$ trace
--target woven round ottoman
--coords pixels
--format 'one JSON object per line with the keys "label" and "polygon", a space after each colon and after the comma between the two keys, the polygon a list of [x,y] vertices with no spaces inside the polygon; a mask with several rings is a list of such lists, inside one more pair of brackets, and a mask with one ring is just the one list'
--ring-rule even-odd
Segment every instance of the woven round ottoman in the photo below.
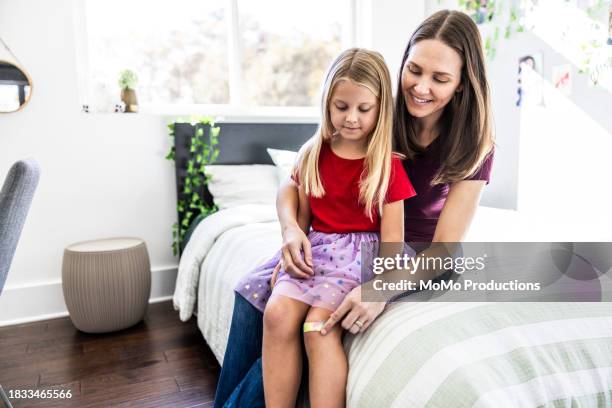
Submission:
{"label": "woven round ottoman", "polygon": [[64,252],[62,271],[62,284],[65,301],[72,321],[76,328],[84,332],[93,333],[104,333],[128,328],[142,320],[146,312],[150,295],[151,281],[150,262],[145,242],[141,238],[121,237],[79,242],[68,246]]}

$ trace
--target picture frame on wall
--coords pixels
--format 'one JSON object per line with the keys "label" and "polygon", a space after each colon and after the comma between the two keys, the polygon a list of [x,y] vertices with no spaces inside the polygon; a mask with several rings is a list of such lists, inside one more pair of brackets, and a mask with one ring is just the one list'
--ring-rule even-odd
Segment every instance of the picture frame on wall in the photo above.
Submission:
{"label": "picture frame on wall", "polygon": [[553,67],[552,74],[552,81],[554,88],[561,92],[563,94],[567,96],[571,95],[572,81],[572,64],[564,64],[562,65],[558,65]]}
{"label": "picture frame on wall", "polygon": [[612,45],[612,6],[611,4],[608,10],[608,36],[607,43],[608,45]]}
{"label": "picture frame on wall", "polygon": [[543,77],[544,68],[543,61],[543,52],[532,52],[519,58],[518,63],[517,94],[516,107],[527,106],[544,106]]}

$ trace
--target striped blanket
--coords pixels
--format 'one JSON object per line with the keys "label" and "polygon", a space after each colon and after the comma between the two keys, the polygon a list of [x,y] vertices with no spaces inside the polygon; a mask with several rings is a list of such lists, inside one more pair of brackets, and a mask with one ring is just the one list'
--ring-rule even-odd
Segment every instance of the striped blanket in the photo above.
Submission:
{"label": "striped blanket", "polygon": [[[392,304],[372,325],[366,333],[357,336],[345,335],[345,348],[349,361],[349,373],[347,389],[347,406],[360,408],[381,407],[612,407],[612,303],[411,303]],[[197,303],[198,325],[218,360],[222,363],[233,309],[233,288],[241,276],[273,254],[280,244],[280,234],[277,222],[267,222],[269,217],[265,211],[242,212],[245,223],[237,222],[233,214],[221,212],[201,223],[182,259],[175,296],[175,304],[183,319],[191,317],[193,304]]]}
{"label": "striped blanket", "polygon": [[349,358],[349,371],[347,405],[353,407],[612,407],[612,303],[404,303],[392,305],[363,335],[348,338],[345,345]]}

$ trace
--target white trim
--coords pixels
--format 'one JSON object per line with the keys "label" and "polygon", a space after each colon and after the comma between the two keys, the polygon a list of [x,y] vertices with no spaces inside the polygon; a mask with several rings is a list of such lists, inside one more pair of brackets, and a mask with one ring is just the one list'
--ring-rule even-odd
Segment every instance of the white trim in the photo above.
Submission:
{"label": "white trim", "polygon": [[61,318],[69,316],[69,312],[65,311],[64,312],[54,313],[23,318],[19,318],[14,320],[0,321],[0,327],[6,327],[10,326],[36,322]]}
{"label": "white trim", "polygon": [[89,51],[87,25],[85,7],[85,1],[81,0],[72,0],[73,18],[73,26],[75,53],[75,58],[77,78],[79,109],[85,104],[91,105],[92,97],[90,94],[90,89],[88,85],[89,81]]}
{"label": "white trim", "polygon": [[[67,316],[68,312],[64,300],[61,279],[51,281],[39,282],[32,284],[5,287],[0,298],[0,327],[45,320]],[[153,303],[172,299],[178,270],[177,264],[152,268],[152,283],[149,303]]]}
{"label": "white trim", "polygon": [[227,4],[226,8],[228,16],[227,32],[229,45],[228,50],[229,87],[230,99],[230,106],[239,106],[243,103],[242,86],[242,72],[240,39],[239,22],[239,13],[237,0],[227,0]]}
{"label": "white trim", "polygon": [[[6,321],[0,321],[0,327],[5,327],[22,324],[36,322],[61,318],[69,316],[68,311],[62,311],[64,312],[46,314]],[[161,297],[153,298],[149,299],[149,304],[159,303],[173,299],[173,295],[171,295]],[[178,311],[177,313],[177,320],[178,318]]]}
{"label": "white trim", "polygon": [[227,105],[199,105],[193,104],[175,105],[169,104],[167,105],[140,105],[140,112],[145,114],[166,115],[203,115],[217,117],[222,117],[224,121],[244,122],[244,121],[284,123],[317,123],[319,120],[319,109],[312,107],[243,107]]}

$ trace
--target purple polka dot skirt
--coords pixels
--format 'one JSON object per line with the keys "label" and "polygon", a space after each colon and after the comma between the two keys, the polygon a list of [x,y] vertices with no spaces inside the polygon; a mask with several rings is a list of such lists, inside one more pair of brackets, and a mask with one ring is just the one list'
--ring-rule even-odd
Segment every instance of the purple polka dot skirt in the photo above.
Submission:
{"label": "purple polka dot skirt", "polygon": [[379,242],[379,233],[367,232],[333,234],[311,231],[308,235],[312,250],[314,276],[304,279],[296,279],[291,277],[281,269],[275,287],[271,290],[270,281],[273,270],[281,258],[281,251],[277,252],[272,258],[242,278],[235,290],[262,312],[270,296],[283,295],[313,306],[334,311],[349,291],[361,284],[361,242]]}

